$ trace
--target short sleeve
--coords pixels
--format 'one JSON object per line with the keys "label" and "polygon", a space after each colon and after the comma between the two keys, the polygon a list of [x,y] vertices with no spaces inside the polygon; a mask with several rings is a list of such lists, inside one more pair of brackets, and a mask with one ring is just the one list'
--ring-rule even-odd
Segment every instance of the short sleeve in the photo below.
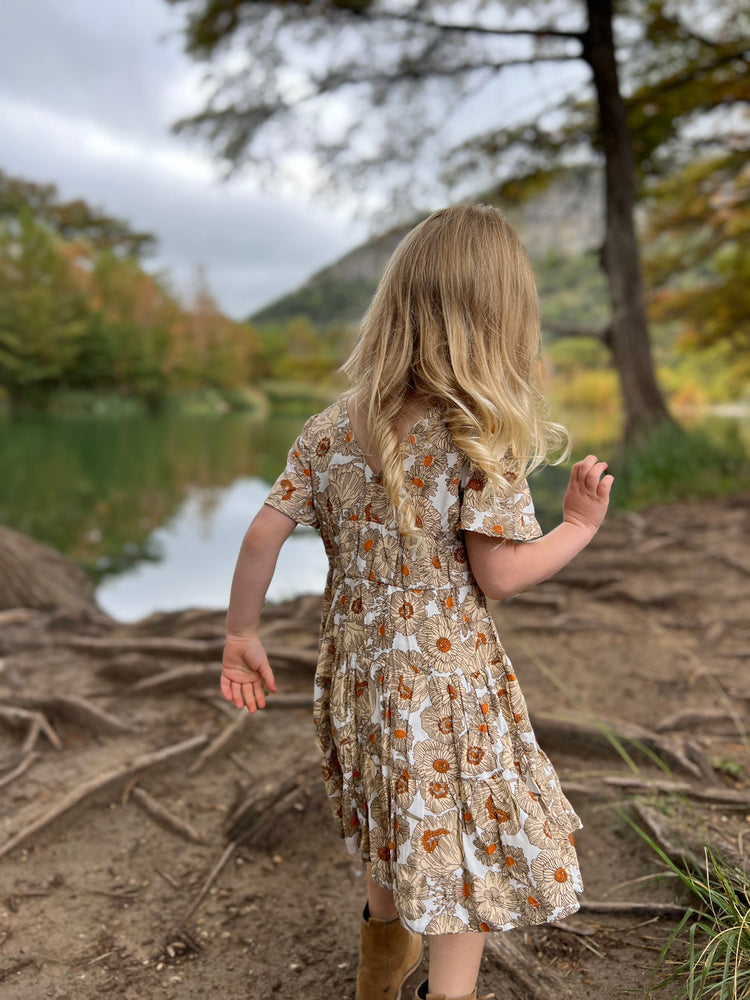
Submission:
{"label": "short sleeve", "polygon": [[319,523],[315,512],[314,501],[313,474],[308,449],[303,433],[297,439],[289,452],[285,469],[277,479],[264,502],[299,523],[319,529]]}
{"label": "short sleeve", "polygon": [[519,541],[531,540],[542,535],[542,530],[536,518],[533,503],[527,481],[515,471],[513,461],[509,460],[503,473],[511,488],[503,493],[500,488],[493,490],[487,481],[486,474],[467,462],[460,476],[459,483],[461,499],[460,516],[460,527],[465,531],[473,531],[495,537]]}

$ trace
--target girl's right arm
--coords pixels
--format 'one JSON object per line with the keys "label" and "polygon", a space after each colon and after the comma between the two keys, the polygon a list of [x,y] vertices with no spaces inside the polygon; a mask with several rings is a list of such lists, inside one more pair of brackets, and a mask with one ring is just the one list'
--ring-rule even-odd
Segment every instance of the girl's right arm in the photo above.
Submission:
{"label": "girl's right arm", "polygon": [[549,578],[561,569],[589,543],[599,529],[606,513],[613,477],[604,474],[607,464],[590,455],[573,467],[563,504],[563,522],[541,538],[529,542],[499,541],[479,532],[465,531],[465,544],[471,569],[477,583],[489,599],[504,600]]}
{"label": "girl's right arm", "polygon": [[256,516],[245,534],[233,577],[227,621],[227,633],[222,665],[221,688],[224,697],[240,708],[247,707],[251,713],[265,707],[265,690],[275,691],[275,680],[264,649],[258,636],[259,619],[265,596],[273,574],[280,549],[296,526],[296,522],[271,506],[265,504]]}

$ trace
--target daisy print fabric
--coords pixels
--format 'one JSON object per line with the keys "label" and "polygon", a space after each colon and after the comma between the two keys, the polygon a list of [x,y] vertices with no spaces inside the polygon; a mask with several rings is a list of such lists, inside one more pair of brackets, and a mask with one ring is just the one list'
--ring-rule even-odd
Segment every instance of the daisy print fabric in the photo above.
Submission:
{"label": "daisy print fabric", "polygon": [[582,883],[572,835],[582,824],[562,791],[554,768],[537,743],[514,669],[502,646],[483,594],[472,577],[463,538],[465,529],[512,540],[530,540],[541,535],[527,484],[509,462],[503,472],[511,490],[493,492],[455,445],[436,407],[419,420],[403,442],[405,482],[425,536],[417,548],[406,545],[379,476],[369,467],[355,439],[344,396],[306,424],[266,502],[294,520],[319,529],[331,565],[325,593],[313,712],[325,783],[336,824],[349,850],[371,864],[373,879],[392,891],[402,923],[412,931],[429,934],[501,930],[556,920],[577,910]]}

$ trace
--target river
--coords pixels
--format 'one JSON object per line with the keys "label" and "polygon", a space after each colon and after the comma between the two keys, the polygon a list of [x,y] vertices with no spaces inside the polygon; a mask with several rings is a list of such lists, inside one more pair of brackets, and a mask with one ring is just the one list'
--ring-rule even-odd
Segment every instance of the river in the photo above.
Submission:
{"label": "river", "polygon": [[[0,522],[50,544],[85,567],[98,582],[97,597],[102,607],[117,619],[130,622],[154,611],[196,606],[221,608],[227,605],[232,572],[244,530],[259,508],[310,408],[301,413],[274,413],[263,419],[241,412],[202,418],[172,415],[121,418],[37,416],[0,420]],[[268,597],[277,601],[299,593],[323,590],[327,566],[323,548],[315,531],[298,527],[282,551]],[[541,524],[547,530],[557,522],[567,473],[550,467],[534,477],[532,487]]]}

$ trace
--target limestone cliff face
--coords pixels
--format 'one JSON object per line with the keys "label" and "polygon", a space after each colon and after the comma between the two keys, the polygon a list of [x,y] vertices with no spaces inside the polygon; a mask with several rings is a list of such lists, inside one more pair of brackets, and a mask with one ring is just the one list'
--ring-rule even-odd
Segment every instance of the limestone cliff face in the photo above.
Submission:
{"label": "limestone cliff face", "polygon": [[[364,312],[390,256],[401,239],[419,219],[415,219],[370,239],[311,276],[302,287],[277,300],[250,317],[251,322],[258,324],[281,322],[300,315],[307,316],[319,326],[354,325]],[[570,177],[554,185],[520,207],[508,207],[488,195],[477,199],[498,204],[519,233],[532,259],[542,257],[552,249],[561,256],[574,256],[599,245],[603,235],[601,212],[601,177],[589,173]]]}

